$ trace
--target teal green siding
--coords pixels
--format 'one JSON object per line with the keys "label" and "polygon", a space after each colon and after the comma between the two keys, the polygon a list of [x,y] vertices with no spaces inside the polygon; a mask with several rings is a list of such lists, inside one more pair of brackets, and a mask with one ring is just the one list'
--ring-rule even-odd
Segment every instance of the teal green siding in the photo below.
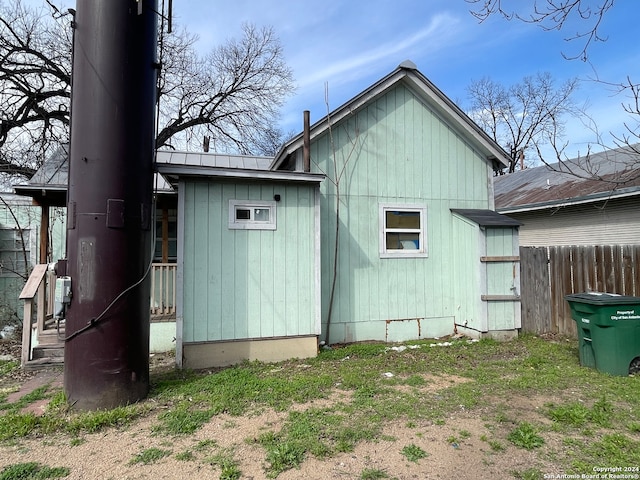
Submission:
{"label": "teal green siding", "polygon": [[[3,197],[6,203],[0,202],[0,273],[0,329],[4,323],[15,322],[22,319],[24,303],[18,298],[25,282],[24,276],[28,274],[33,266],[37,264],[40,238],[41,207],[33,205],[32,199],[4,193]],[[65,257],[65,241],[66,235],[65,208],[50,207],[50,238],[51,260],[55,261]],[[27,257],[27,271],[24,264],[24,252]],[[21,237],[18,227],[24,230]],[[25,252],[22,251],[23,243]]]}
{"label": "teal green siding", "polygon": [[453,286],[456,314],[456,324],[479,332],[486,331],[486,319],[481,298],[482,292],[482,265],[479,258],[484,254],[482,250],[482,239],[483,233],[477,224],[459,216],[453,216],[453,234],[451,240],[451,252],[453,256],[454,273]]}
{"label": "teal green siding", "polygon": [[[499,295],[516,296],[520,295],[519,280],[519,262],[507,261],[505,262],[486,263],[486,294],[491,295]],[[489,331],[508,330],[520,327],[520,301],[489,301],[488,306],[487,318]],[[486,255],[494,257],[505,256],[519,256],[518,244],[514,240],[518,233],[511,228],[492,228],[486,230]]]}
{"label": "teal green siding", "polygon": [[[337,200],[340,196],[339,243],[337,283],[331,323],[331,342],[354,341],[372,339],[389,340],[435,336],[451,333],[460,317],[473,319],[478,316],[476,289],[459,289],[459,281],[470,273],[468,263],[454,261],[470,243],[475,246],[474,268],[478,271],[477,228],[472,239],[459,239],[460,232],[455,229],[451,208],[491,208],[491,167],[454,127],[446,122],[408,88],[400,84],[332,128],[328,133],[312,141],[311,156],[315,171],[328,175],[321,188],[322,234],[322,318],[326,323],[331,285],[336,223]],[[421,204],[427,207],[427,230],[428,258],[379,258],[379,202],[403,204]]]}
{"label": "teal green siding", "polygon": [[[315,246],[314,187],[307,185],[283,184],[192,182],[186,182],[180,194],[184,196],[183,229],[183,306],[183,339],[185,343],[319,334],[316,318]],[[276,193],[282,197],[276,205],[277,230],[236,230],[228,228],[229,200],[255,200],[272,201]]]}

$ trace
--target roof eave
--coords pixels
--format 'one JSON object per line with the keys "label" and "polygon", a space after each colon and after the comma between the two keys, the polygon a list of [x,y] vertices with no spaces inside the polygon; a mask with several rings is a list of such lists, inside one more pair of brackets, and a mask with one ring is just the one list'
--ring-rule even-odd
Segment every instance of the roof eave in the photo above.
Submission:
{"label": "roof eave", "polygon": [[296,172],[229,168],[179,165],[158,163],[157,168],[158,172],[168,177],[190,177],[213,178],[228,180],[269,181],[273,181],[301,183],[320,183],[324,180],[325,176],[321,174]]}
{"label": "roof eave", "polygon": [[601,201],[638,196],[640,196],[640,189],[618,193],[604,192],[574,198],[543,202],[506,207],[496,207],[496,211],[503,213],[517,213],[557,208],[562,208]]}

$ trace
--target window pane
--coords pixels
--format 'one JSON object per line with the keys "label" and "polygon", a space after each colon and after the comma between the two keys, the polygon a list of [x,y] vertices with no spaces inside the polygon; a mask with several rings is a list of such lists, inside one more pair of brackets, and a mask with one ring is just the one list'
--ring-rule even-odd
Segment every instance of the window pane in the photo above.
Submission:
{"label": "window pane", "polygon": [[386,211],[386,228],[403,229],[420,229],[420,212],[416,211]]}
{"label": "window pane", "polygon": [[269,220],[269,213],[270,213],[268,208],[255,208],[254,211],[254,219],[255,221],[268,222]]}
{"label": "window pane", "polygon": [[386,233],[386,246],[387,250],[420,250],[419,233],[400,233],[394,232],[392,233]]}
{"label": "window pane", "polygon": [[239,220],[249,220],[250,218],[250,210],[248,209],[244,209],[238,208],[236,211],[236,219]]}
{"label": "window pane", "polygon": [[162,239],[157,237],[156,241],[154,255],[154,262],[161,262],[162,260]]}

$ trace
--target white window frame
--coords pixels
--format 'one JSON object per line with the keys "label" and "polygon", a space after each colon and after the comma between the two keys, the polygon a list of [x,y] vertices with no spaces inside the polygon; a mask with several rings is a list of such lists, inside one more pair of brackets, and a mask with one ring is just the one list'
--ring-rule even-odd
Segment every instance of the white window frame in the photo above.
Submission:
{"label": "white window frame", "polygon": [[[229,220],[228,225],[229,229],[256,230],[276,230],[277,225],[276,218],[276,201],[270,201],[236,200],[229,200]],[[259,221],[254,219],[254,213],[257,208],[269,210],[269,221]],[[246,209],[250,210],[250,219],[236,219],[236,212],[240,209]]]}
{"label": "white window frame", "polygon": [[[425,205],[415,204],[379,203],[379,250],[380,258],[417,258],[428,257],[427,236],[427,208]],[[418,212],[420,216],[420,229],[398,229],[386,227],[386,213],[389,211],[412,212]],[[387,249],[386,242],[386,237],[388,232],[395,232],[418,233],[420,249]]]}

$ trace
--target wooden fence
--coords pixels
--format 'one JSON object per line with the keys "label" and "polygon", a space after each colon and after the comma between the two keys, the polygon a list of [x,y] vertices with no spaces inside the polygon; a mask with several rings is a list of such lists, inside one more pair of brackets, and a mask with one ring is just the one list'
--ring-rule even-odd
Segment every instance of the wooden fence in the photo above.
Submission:
{"label": "wooden fence", "polygon": [[520,247],[521,280],[522,330],[536,334],[554,333],[576,337],[576,324],[571,317],[570,309],[564,297],[569,294],[587,292],[605,292],[625,295],[640,296],[640,245],[609,245],[601,246]]}

